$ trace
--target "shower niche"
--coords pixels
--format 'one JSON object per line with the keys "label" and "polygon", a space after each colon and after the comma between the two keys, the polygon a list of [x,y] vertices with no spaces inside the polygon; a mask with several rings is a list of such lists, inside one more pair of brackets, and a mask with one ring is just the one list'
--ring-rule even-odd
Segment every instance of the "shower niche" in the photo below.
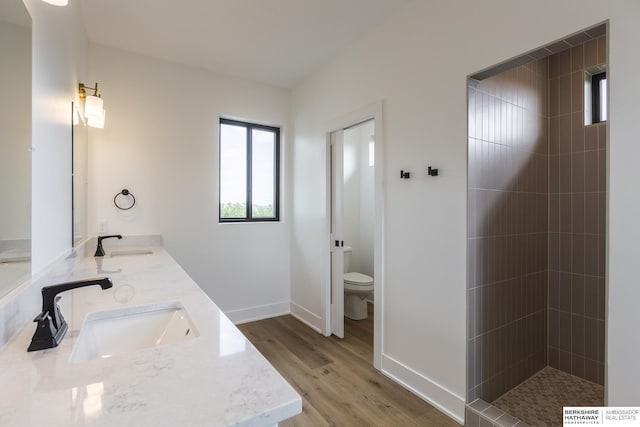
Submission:
{"label": "shower niche", "polygon": [[606,73],[607,55],[606,24],[601,24],[472,76],[468,80],[468,255],[467,425],[480,425],[481,420],[497,425],[515,425],[519,420],[525,425],[562,425],[562,406],[603,406],[605,375],[605,287],[607,175],[607,121],[593,122],[590,83],[594,73]]}

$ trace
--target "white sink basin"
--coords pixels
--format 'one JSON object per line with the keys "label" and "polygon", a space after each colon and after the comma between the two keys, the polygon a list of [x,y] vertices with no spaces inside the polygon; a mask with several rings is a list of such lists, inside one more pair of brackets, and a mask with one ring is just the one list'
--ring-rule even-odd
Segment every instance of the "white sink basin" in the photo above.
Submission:
{"label": "white sink basin", "polygon": [[117,250],[111,251],[110,256],[113,257],[123,256],[140,255],[150,255],[154,252],[150,249],[132,249],[130,250]]}
{"label": "white sink basin", "polygon": [[192,339],[199,335],[183,306],[178,302],[172,302],[138,307],[92,313],[85,318],[77,341],[71,355],[71,361],[76,363],[99,358],[107,358],[117,355],[129,353],[146,348],[170,344]]}

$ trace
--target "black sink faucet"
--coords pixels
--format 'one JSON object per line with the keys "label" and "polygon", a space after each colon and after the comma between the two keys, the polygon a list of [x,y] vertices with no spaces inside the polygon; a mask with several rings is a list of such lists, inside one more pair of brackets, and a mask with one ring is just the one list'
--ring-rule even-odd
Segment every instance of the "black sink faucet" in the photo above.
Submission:
{"label": "black sink faucet", "polygon": [[94,255],[96,257],[104,256],[105,254],[104,250],[102,246],[102,242],[104,239],[113,238],[122,239],[122,235],[109,235],[105,236],[98,236],[97,239],[97,247],[96,251]]}
{"label": "black sink faucet", "polygon": [[59,293],[77,288],[95,285],[99,285],[104,290],[112,287],[112,281],[107,277],[100,277],[92,279],[83,280],[48,286],[42,288],[42,311],[33,321],[39,323],[27,351],[33,351],[56,347],[60,342],[66,333],[68,326],[63,316],[57,303],[60,297],[56,297]]}

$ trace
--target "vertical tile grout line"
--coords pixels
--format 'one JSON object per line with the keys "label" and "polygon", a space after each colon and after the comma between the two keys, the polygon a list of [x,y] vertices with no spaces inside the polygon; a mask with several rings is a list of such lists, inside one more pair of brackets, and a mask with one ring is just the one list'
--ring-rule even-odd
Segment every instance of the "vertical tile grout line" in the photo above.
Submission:
{"label": "vertical tile grout line", "polygon": [[[569,289],[570,299],[569,297],[570,305],[570,327],[569,331],[570,343],[570,372],[574,372],[573,360],[574,350],[573,323],[573,303],[574,297],[573,293],[574,269],[574,225],[573,221],[574,215],[573,197],[574,185],[574,172],[573,149],[573,127],[571,109],[571,85],[569,82],[569,113],[568,113],[570,122],[569,127],[569,139],[570,175],[570,216],[571,220],[570,259],[571,284]],[[569,60],[569,69],[571,69],[571,61],[572,57],[571,53],[571,49],[568,50]],[[569,71],[569,79],[571,75]]]}
{"label": "vertical tile grout line", "polygon": [[547,75],[545,80],[547,97],[546,102],[547,130],[548,152],[548,181],[549,203],[548,208],[549,212],[548,223],[548,280],[547,287],[548,291],[547,298],[548,298],[547,305],[547,366],[549,366],[551,360],[550,345],[551,313],[550,309],[551,295],[551,269],[552,265],[551,261],[552,251],[551,227],[553,214],[551,201],[552,199],[552,183],[551,179],[552,169],[552,151],[551,143],[552,139],[551,120],[551,85],[550,81],[551,77],[550,62],[549,58],[547,56]]}

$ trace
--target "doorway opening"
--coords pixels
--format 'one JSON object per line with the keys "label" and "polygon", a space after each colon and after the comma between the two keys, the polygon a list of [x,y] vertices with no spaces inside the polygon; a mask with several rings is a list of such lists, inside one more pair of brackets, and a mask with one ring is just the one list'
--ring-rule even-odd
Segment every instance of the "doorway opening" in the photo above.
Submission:
{"label": "doorway opening", "polygon": [[607,67],[607,24],[600,24],[470,77],[468,81],[468,297],[467,422],[470,426],[479,418],[493,423],[497,416],[514,417],[530,425],[562,425],[562,406],[603,406],[605,402],[605,339],[607,163],[607,122],[585,123],[586,102],[585,83],[593,69]]}
{"label": "doorway opening", "polygon": [[374,367],[380,369],[381,355],[381,322],[383,298],[382,251],[382,142],[381,103],[344,120],[327,134],[327,189],[329,260],[330,272],[327,285],[326,334],[349,339],[361,346]]}

